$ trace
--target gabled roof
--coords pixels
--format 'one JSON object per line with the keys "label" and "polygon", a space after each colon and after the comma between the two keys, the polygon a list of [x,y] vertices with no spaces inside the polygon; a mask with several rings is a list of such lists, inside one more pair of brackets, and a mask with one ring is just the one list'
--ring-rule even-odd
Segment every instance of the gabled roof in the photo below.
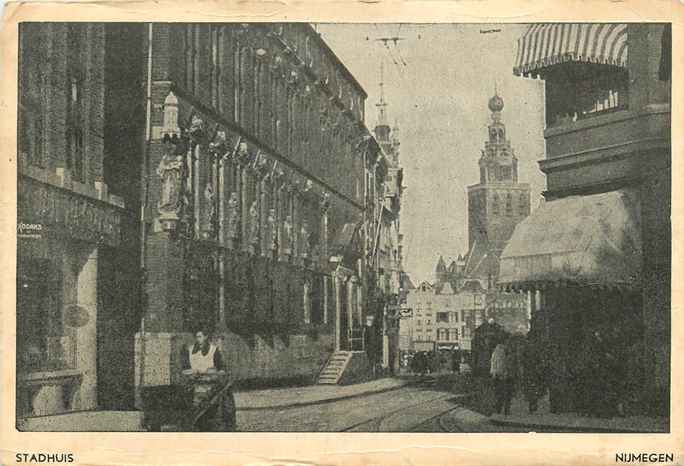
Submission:
{"label": "gabled roof", "polygon": [[402,287],[406,290],[415,290],[416,288],[412,281],[410,277],[407,273],[402,273]]}
{"label": "gabled roof", "polygon": [[445,262],[441,254],[440,256],[435,269],[437,273],[438,272],[445,272],[447,271]]}
{"label": "gabled roof", "polygon": [[424,281],[420,283],[417,288],[419,291],[423,291],[424,287],[425,289],[425,291],[430,291],[431,293],[434,289],[434,286],[428,282],[426,281]]}
{"label": "gabled roof", "polygon": [[455,294],[455,293],[452,287],[449,282],[445,282],[439,291],[439,294],[447,295],[448,294]]}
{"label": "gabled roof", "polygon": [[494,278],[499,274],[499,259],[502,252],[506,245],[506,242],[477,242],[477,240],[465,258],[465,276],[474,278],[487,277],[491,274]]}

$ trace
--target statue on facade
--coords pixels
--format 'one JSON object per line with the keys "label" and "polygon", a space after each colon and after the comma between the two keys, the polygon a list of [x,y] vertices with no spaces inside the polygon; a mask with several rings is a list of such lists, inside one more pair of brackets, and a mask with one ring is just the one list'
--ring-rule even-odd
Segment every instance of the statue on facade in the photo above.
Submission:
{"label": "statue on facade", "polygon": [[258,245],[259,237],[259,211],[257,201],[253,201],[250,208],[249,213],[250,218],[249,225],[249,244],[251,252],[256,252],[256,246]]}
{"label": "statue on facade", "polygon": [[181,187],[182,189],[182,174],[184,161],[182,155],[177,155],[167,151],[162,158],[157,168],[157,173],[161,180],[161,187],[160,198],[158,204],[158,210],[161,215],[162,219],[178,219],[182,204]]}
{"label": "statue on facade", "polygon": [[238,196],[237,192],[231,192],[230,197],[228,203],[228,210],[227,227],[226,229],[228,237],[234,247],[234,242],[237,238],[239,230],[239,218],[240,214],[239,209],[239,203]]}
{"label": "statue on facade", "polygon": [[303,221],[300,231],[300,235],[299,240],[300,244],[298,250],[299,248],[299,255],[303,258],[308,258],[310,253],[310,234],[308,230],[308,223],[305,221]]}
{"label": "statue on facade", "polygon": [[193,115],[191,121],[190,127],[188,132],[189,132],[190,137],[196,140],[200,138],[204,135],[205,127],[204,122],[201,117],[197,115]]}
{"label": "statue on facade", "polygon": [[204,234],[210,235],[214,232],[214,228],[216,219],[216,208],[214,200],[215,196],[211,183],[207,183],[203,194],[205,201],[205,205],[204,214],[202,220],[202,230],[206,233]]}
{"label": "statue on facade", "polygon": [[283,231],[282,246],[284,254],[291,254],[292,250],[292,244],[293,230],[292,219],[291,215],[287,215],[283,223]]}
{"label": "statue on facade", "polygon": [[264,236],[266,239],[267,243],[266,245],[269,252],[276,251],[278,246],[278,239],[276,223],[276,210],[273,208],[269,208],[266,224],[267,231],[266,231]]}

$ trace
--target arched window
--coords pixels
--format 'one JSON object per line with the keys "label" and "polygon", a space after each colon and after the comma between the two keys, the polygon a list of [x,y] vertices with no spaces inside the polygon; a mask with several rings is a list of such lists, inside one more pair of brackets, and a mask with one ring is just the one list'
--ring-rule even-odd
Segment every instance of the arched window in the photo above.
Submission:
{"label": "arched window", "polygon": [[492,213],[497,216],[500,212],[499,205],[499,197],[497,193],[494,193],[492,200]]}
{"label": "arched window", "polygon": [[520,214],[524,216],[528,214],[528,210],[529,206],[526,195],[524,193],[519,195],[519,206]]}

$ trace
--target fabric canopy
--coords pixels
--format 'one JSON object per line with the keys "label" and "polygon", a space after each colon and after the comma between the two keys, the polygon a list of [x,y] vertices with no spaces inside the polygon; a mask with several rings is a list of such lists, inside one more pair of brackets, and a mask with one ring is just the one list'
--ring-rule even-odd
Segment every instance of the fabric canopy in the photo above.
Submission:
{"label": "fabric canopy", "polygon": [[535,284],[553,282],[570,282],[582,285],[612,286],[634,288],[639,287],[642,255],[640,209],[637,193],[631,190],[619,190],[606,193],[584,196],[574,196],[544,203],[517,226],[500,259],[500,272],[498,283],[501,287],[519,289],[532,288]]}
{"label": "fabric canopy", "polygon": [[565,23],[543,24],[532,24],[523,36],[518,39],[514,74],[527,76],[531,74],[536,77],[540,70],[559,63],[568,62],[595,63],[626,67],[628,53],[627,34],[628,24],[608,23]]}

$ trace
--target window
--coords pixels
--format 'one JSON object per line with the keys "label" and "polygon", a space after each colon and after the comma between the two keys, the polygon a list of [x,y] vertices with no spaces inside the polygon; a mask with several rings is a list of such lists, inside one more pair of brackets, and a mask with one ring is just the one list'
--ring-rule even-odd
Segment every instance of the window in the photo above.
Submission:
{"label": "window", "polygon": [[513,214],[512,200],[512,196],[511,193],[507,193],[506,198],[506,205],[505,207],[507,216],[512,216]]}
{"label": "window", "polygon": [[500,211],[499,210],[499,197],[497,193],[494,193],[492,200],[492,213],[495,215],[499,215]]}
{"label": "window", "polygon": [[66,135],[67,143],[66,168],[70,170],[74,180],[82,183],[86,182],[85,149],[85,138],[84,86],[85,72],[84,66],[85,58],[81,53],[84,48],[85,42],[86,25],[80,24],[69,24],[67,31],[67,116]]}
{"label": "window", "polygon": [[520,213],[523,217],[524,216],[528,215],[528,212],[529,204],[527,200],[527,196],[524,194],[520,194],[519,199],[519,205]]}
{"label": "window", "polygon": [[50,39],[43,33],[42,24],[22,23],[20,38],[20,77],[19,84],[20,88],[19,115],[19,152],[21,156],[21,161],[30,165],[43,166],[46,140],[45,115],[47,102],[48,78],[44,65],[47,60],[44,41]]}
{"label": "window", "polygon": [[199,25],[186,25],[184,41],[185,83],[186,89],[193,93],[196,93],[199,79],[199,64],[200,34]]}
{"label": "window", "polygon": [[547,76],[547,125],[552,126],[566,123],[608,112],[627,108],[628,75],[627,70],[617,67],[595,64],[567,64],[557,68]]}
{"label": "window", "polygon": [[419,319],[416,321],[416,325],[419,326],[423,325],[422,324],[422,320],[420,319]]}
{"label": "window", "polygon": [[448,323],[449,317],[449,313],[445,312],[438,312],[436,315],[436,322],[439,323]]}
{"label": "window", "polygon": [[449,312],[450,322],[451,323],[457,323],[458,321],[458,312],[451,312],[450,314]]}
{"label": "window", "polygon": [[311,323],[311,289],[310,291],[311,286],[308,280],[304,282],[303,297],[304,321],[305,325]]}
{"label": "window", "polygon": [[223,93],[222,86],[222,72],[223,50],[223,36],[224,26],[211,26],[211,99],[213,107],[217,110],[221,112],[221,102]]}
{"label": "window", "polygon": [[[242,73],[241,69],[242,61],[242,47],[238,42],[235,46],[233,54],[233,61],[234,65],[233,70],[233,96],[234,106],[233,104],[234,111],[233,120],[237,123],[240,119],[241,112],[242,82]],[[277,108],[274,104],[272,108]],[[277,95],[275,92],[273,96]]]}
{"label": "window", "polygon": [[59,261],[54,261],[29,257],[19,257],[17,265],[17,357],[18,371],[29,372],[43,370],[53,370],[74,367],[75,341],[65,334],[62,320],[63,302],[63,280]]}
{"label": "window", "polygon": [[264,64],[262,60],[256,57],[254,83],[254,126],[255,134],[259,137],[262,133],[263,116],[264,78],[265,74],[264,69]]}
{"label": "window", "polygon": [[457,328],[453,328],[449,330],[450,336],[449,340],[452,341],[457,341],[458,339],[458,330]]}

